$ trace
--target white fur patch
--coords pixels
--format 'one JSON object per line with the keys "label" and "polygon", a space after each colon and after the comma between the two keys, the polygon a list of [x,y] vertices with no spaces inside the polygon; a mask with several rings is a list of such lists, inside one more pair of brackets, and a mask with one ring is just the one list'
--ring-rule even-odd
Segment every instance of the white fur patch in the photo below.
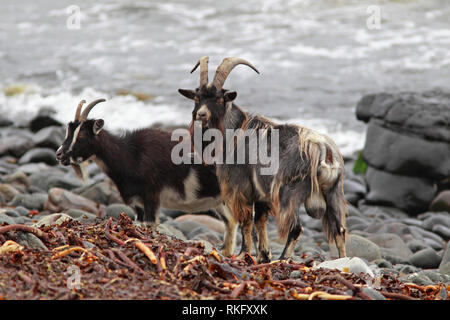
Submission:
{"label": "white fur patch", "polygon": [[199,188],[198,176],[197,178],[195,171],[192,170],[188,177],[184,181],[184,198],[181,194],[169,187],[164,187],[160,195],[160,206],[168,209],[179,210],[190,213],[194,212],[203,211],[217,207],[221,202],[220,195],[214,198],[214,197],[197,198],[197,191]]}

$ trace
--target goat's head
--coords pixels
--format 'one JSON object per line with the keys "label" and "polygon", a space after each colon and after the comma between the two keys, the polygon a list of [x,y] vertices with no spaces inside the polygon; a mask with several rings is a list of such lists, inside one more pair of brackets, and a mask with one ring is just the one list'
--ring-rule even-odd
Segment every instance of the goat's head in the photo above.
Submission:
{"label": "goat's head", "polygon": [[179,93],[186,97],[195,101],[195,105],[192,115],[192,121],[202,121],[203,128],[211,127],[212,128],[220,128],[222,120],[226,110],[226,104],[233,101],[238,94],[234,91],[230,91],[223,89],[223,84],[234,67],[240,64],[247,65],[259,74],[259,71],[250,63],[244,59],[232,57],[224,59],[217,69],[212,83],[208,83],[208,64],[209,58],[204,55],[197,63],[191,71],[192,74],[200,65],[200,85],[196,90],[178,89]]}
{"label": "goat's head", "polygon": [[56,152],[56,159],[64,166],[72,165],[78,176],[81,171],[79,164],[86,160],[93,155],[94,151],[92,146],[94,141],[99,133],[103,129],[104,121],[101,119],[87,119],[88,114],[96,104],[106,101],[105,99],[99,99],[92,102],[82,112],[82,106],[87,101],[83,100],[79,103],[76,111],[74,121],[69,122],[67,126],[65,139]]}

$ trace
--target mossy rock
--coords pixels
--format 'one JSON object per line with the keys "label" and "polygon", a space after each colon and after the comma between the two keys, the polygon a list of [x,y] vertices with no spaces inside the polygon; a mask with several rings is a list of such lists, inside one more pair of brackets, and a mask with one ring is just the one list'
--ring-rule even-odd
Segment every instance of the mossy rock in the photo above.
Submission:
{"label": "mossy rock", "polygon": [[367,170],[368,165],[364,160],[362,156],[362,152],[361,150],[358,154],[358,157],[355,163],[353,168],[353,172],[356,174],[365,174]]}

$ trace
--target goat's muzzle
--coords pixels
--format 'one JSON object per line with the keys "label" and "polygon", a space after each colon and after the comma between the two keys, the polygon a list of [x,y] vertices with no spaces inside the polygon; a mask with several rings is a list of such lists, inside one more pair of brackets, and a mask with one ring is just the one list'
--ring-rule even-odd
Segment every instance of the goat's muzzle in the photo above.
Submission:
{"label": "goat's muzzle", "polygon": [[67,154],[63,152],[63,150],[62,145],[56,152],[56,158],[59,163],[64,166],[68,166],[70,163],[70,158]]}

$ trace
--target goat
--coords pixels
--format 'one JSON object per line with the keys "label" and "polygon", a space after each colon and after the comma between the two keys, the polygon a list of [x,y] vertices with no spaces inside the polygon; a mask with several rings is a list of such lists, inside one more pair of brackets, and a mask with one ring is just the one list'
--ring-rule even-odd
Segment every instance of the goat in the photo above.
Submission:
{"label": "goat", "polygon": [[[253,213],[252,206],[257,203],[264,205],[270,209],[254,215],[254,223],[258,233],[258,261],[263,262],[270,261],[271,255],[266,232],[266,220],[269,213],[274,214],[278,225],[278,232],[280,237],[287,240],[280,259],[286,259],[290,257],[301,234],[302,228],[299,217],[301,204],[304,204],[307,213],[314,218],[322,218],[324,232],[328,241],[336,243],[340,257],[345,257],[345,219],[348,210],[343,191],[344,163],[342,156],[334,142],[328,137],[305,127],[291,124],[277,124],[265,117],[249,114],[233,103],[237,95],[236,91],[229,91],[222,88],[225,81],[234,67],[240,64],[246,65],[259,73],[253,65],[244,59],[236,58],[225,58],[217,69],[212,83],[208,83],[208,57],[204,56],[198,61],[191,73],[200,65],[200,85],[196,90],[178,89],[180,94],[195,101],[192,116],[191,128],[201,121],[201,127],[219,129],[223,136],[225,130],[265,130],[267,136],[278,130],[279,166],[275,173],[271,175],[260,174],[261,163],[252,164],[247,162],[242,164],[216,163],[216,171],[224,201],[232,209],[236,220],[242,223],[244,247],[246,251],[251,252],[251,233],[253,222]],[[238,151],[235,140],[227,141],[228,134],[223,139],[222,150],[224,157],[229,150],[226,146],[232,145],[232,151]],[[244,151],[250,154],[247,142]],[[268,144],[267,151],[274,151]]]}
{"label": "goat", "polygon": [[74,121],[68,123],[65,140],[56,152],[56,159],[64,166],[71,165],[79,177],[83,176],[80,164],[89,159],[95,161],[102,171],[110,177],[117,187],[124,202],[132,206],[137,213],[138,219],[153,227],[157,226],[160,207],[188,212],[198,212],[213,209],[221,216],[225,224],[226,230],[224,237],[223,254],[229,256],[233,254],[237,224],[231,212],[221,199],[219,186],[213,166],[193,165],[184,164],[176,165],[171,160],[171,151],[176,142],[171,140],[171,133],[163,130],[147,128],[128,132],[123,136],[116,136],[104,129],[104,119],[87,119],[89,113],[95,105],[106,100],[98,99],[91,103],[81,112],[84,99],[80,102],[77,108]]}

